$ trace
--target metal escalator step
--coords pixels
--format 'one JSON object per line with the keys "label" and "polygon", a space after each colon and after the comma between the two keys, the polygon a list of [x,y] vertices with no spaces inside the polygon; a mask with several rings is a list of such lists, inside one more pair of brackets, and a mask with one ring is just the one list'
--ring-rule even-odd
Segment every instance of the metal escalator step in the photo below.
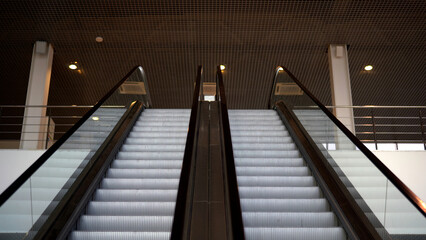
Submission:
{"label": "metal escalator step", "polygon": [[[337,226],[337,218],[330,208],[327,201],[322,195],[321,191],[310,172],[288,132],[275,111],[269,110],[258,112],[255,116],[251,116],[252,110],[229,111],[234,155],[235,159],[237,178],[246,239],[346,239],[346,234],[342,228]],[[321,130],[317,135],[325,135],[329,133]]]}
{"label": "metal escalator step", "polygon": [[136,126],[132,128],[132,131],[140,132],[139,131],[147,132],[151,131],[156,132],[166,132],[170,131],[175,132],[184,131],[182,132],[187,132],[188,129],[185,127],[166,127],[168,128],[161,127],[149,126],[151,127],[145,126]]}
{"label": "metal escalator step", "polygon": [[255,143],[257,144],[249,143],[241,143],[235,142],[237,143],[233,144],[233,149],[236,150],[261,150],[265,151],[272,150],[296,150],[296,147],[294,143]]}
{"label": "metal escalator step", "polygon": [[126,152],[126,151],[135,152],[157,152],[162,151],[164,152],[169,151],[171,152],[184,151],[185,146],[184,144],[178,145],[169,145],[171,144],[163,145],[158,144],[152,145],[147,144],[145,145],[133,145],[125,144],[121,146],[121,151]]}
{"label": "metal escalator step", "polygon": [[112,202],[99,202],[93,201],[88,204],[87,209],[87,215],[110,216],[173,216],[175,208],[175,202]]}
{"label": "metal escalator step", "polygon": [[186,122],[187,124],[188,120],[188,117],[184,116],[185,117],[175,116],[151,116],[141,115],[141,118],[140,116],[139,121],[144,122]]}
{"label": "metal escalator step", "polygon": [[129,179],[136,178],[179,178],[180,176],[181,169],[123,169],[109,168],[106,174],[106,177],[111,178],[125,178]]}
{"label": "metal escalator step", "polygon": [[241,207],[243,212],[326,212],[330,210],[328,203],[325,199],[321,198],[317,199],[241,199]]}
{"label": "metal escalator step", "polygon": [[178,132],[154,132],[152,131],[142,132],[133,131],[129,133],[129,136],[133,138],[179,138],[186,137],[187,133],[187,132],[180,131]]}
{"label": "metal escalator step", "polygon": [[128,137],[125,142],[125,144],[185,144],[186,142],[186,138],[184,137],[164,138],[140,138]]}
{"label": "metal escalator step", "polygon": [[275,199],[292,199],[313,198],[321,198],[321,193],[319,187],[245,187],[241,186],[239,189],[240,199],[248,198],[252,198]]}
{"label": "metal escalator step", "polygon": [[74,231],[69,235],[69,240],[138,240],[142,239],[147,240],[168,240],[170,237],[170,232],[98,232],[78,231]]}
{"label": "metal escalator step", "polygon": [[235,143],[293,143],[293,141],[290,136],[245,136],[239,137],[241,136],[236,136],[234,131],[234,135],[232,135],[232,142]]}
{"label": "metal escalator step", "polygon": [[271,116],[275,116],[276,114],[277,113],[273,110],[258,109],[254,110],[238,109],[232,109],[234,110],[229,110],[229,116],[236,116],[240,115],[247,116],[252,116],[258,115],[267,116],[267,115]]}
{"label": "metal escalator step", "polygon": [[[81,216],[75,231],[70,234],[69,239],[169,239],[175,206],[188,127],[190,114],[190,110],[145,109],[134,125],[127,138],[106,173],[92,199],[86,207],[86,215]],[[86,136],[96,136],[95,132],[87,132],[76,139],[81,140]]]}
{"label": "metal escalator step", "polygon": [[153,126],[171,127],[177,127],[181,126],[188,127],[188,121],[182,121],[176,122],[178,121],[172,122],[151,122],[147,121],[141,122],[143,121],[139,121],[135,123],[135,126]]}
{"label": "metal escalator step", "polygon": [[164,169],[181,169],[182,161],[183,160],[114,160],[111,165],[112,168],[125,168],[130,169],[128,168],[137,169],[159,168]]}
{"label": "metal escalator step", "polygon": [[290,135],[286,132],[280,131],[270,131],[266,130],[260,131],[252,131],[236,130],[232,130],[232,127],[231,129],[231,136],[234,137],[234,136],[237,137],[287,137]]}
{"label": "metal escalator step", "polygon": [[93,216],[83,215],[80,219],[77,226],[78,230],[101,231],[130,231],[141,232],[145,231],[152,232],[162,232],[169,231],[172,223],[173,217],[171,216]]}
{"label": "metal escalator step", "polygon": [[241,126],[250,125],[259,126],[263,125],[268,126],[275,126],[273,125],[281,126],[282,124],[281,120],[234,120],[230,119],[230,125]]}
{"label": "metal escalator step", "polygon": [[248,240],[256,240],[260,239],[265,240],[279,240],[283,239],[302,240],[342,240],[347,239],[346,234],[343,229],[339,227],[327,228],[269,228],[265,227],[265,228],[254,227],[252,228],[245,228],[245,238]]}
{"label": "metal escalator step", "polygon": [[333,227],[337,226],[337,222],[336,218],[334,214],[330,212],[296,212],[298,213],[290,212],[279,213],[273,212],[264,213],[262,212],[243,212],[242,214],[245,227],[278,227],[282,228],[289,227]]}
{"label": "metal escalator step", "polygon": [[119,152],[117,155],[118,160],[119,159],[134,160],[141,160],[145,159],[154,160],[156,159],[161,160],[169,160],[167,159],[174,160],[182,160],[183,158],[183,152]]}
{"label": "metal escalator step", "polygon": [[102,189],[178,189],[179,180],[178,178],[166,179],[155,178],[141,179],[130,179],[126,178],[122,179],[118,178],[104,178],[100,185]]}
{"label": "metal escalator step", "polygon": [[264,166],[291,167],[304,166],[304,162],[302,158],[235,158],[235,164],[237,167],[244,166]]}
{"label": "metal escalator step", "polygon": [[137,189],[139,190],[105,189],[97,189],[94,195],[94,201],[109,201],[107,202],[115,201],[123,201],[132,202],[137,201],[142,202],[146,201],[147,202],[154,202],[152,201],[161,202],[168,202],[176,200],[177,189],[175,190],[153,190],[151,189],[147,190],[143,190]]}
{"label": "metal escalator step", "polygon": [[284,176],[286,177],[278,176],[238,176],[237,178],[239,186],[244,187],[262,187],[260,186],[269,187],[312,187],[316,185],[315,179],[311,176]]}
{"label": "metal escalator step", "polygon": [[250,116],[244,115],[232,115],[230,116],[229,117],[230,121],[267,121],[280,120],[279,116],[277,115],[266,115],[268,116],[260,115],[248,115]]}
{"label": "metal escalator step", "polygon": [[311,173],[307,167],[265,167],[257,166],[255,167],[237,167],[236,171],[238,176],[307,176]]}
{"label": "metal escalator step", "polygon": [[295,158],[300,157],[300,155],[299,151],[295,150],[280,151],[276,150],[272,151],[273,150],[264,150],[266,151],[258,150],[234,150],[234,156],[238,158],[273,158],[288,157]]}
{"label": "metal escalator step", "polygon": [[232,130],[266,130],[283,131],[287,131],[283,125],[275,125],[271,126],[265,125],[258,126],[252,125],[236,125],[238,126],[233,126]]}
{"label": "metal escalator step", "polygon": [[172,108],[168,109],[164,108],[161,109],[149,108],[144,110],[144,113],[188,113],[188,115],[191,111],[191,109],[182,109]]}

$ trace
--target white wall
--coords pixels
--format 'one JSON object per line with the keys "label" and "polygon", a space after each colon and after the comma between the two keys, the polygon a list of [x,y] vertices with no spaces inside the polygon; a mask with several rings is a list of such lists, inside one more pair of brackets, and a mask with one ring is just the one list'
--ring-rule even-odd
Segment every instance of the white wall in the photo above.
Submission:
{"label": "white wall", "polygon": [[372,151],[388,168],[418,196],[424,201],[426,201],[426,175],[424,172],[426,169],[426,151]]}
{"label": "white wall", "polygon": [[0,194],[16,179],[35,161],[46,151],[44,150],[17,150],[12,149],[8,150],[0,150]]}

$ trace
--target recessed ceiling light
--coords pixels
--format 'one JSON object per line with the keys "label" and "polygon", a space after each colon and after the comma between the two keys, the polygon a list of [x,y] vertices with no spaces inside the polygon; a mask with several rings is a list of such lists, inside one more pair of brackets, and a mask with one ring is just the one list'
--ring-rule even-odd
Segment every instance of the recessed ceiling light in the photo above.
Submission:
{"label": "recessed ceiling light", "polygon": [[92,120],[97,121],[99,120],[99,117],[94,116],[93,118],[92,116]]}
{"label": "recessed ceiling light", "polygon": [[99,43],[103,42],[103,37],[99,36],[97,36],[95,40],[97,40],[95,41]]}
{"label": "recessed ceiling light", "polygon": [[367,71],[371,71],[373,68],[373,66],[371,65],[367,65],[363,68]]}
{"label": "recessed ceiling light", "polygon": [[76,64],[75,63],[71,63],[68,67],[70,68],[68,69],[75,70],[78,68]]}
{"label": "recessed ceiling light", "polygon": [[222,71],[226,69],[226,66],[224,65],[220,65],[220,70]]}

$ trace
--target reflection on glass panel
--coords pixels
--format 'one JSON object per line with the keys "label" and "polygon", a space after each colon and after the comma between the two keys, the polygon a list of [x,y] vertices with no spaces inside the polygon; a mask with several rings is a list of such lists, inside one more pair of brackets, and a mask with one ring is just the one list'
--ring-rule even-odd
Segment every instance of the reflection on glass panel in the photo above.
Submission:
{"label": "reflection on glass panel", "polygon": [[[284,71],[280,71],[277,76],[271,99],[272,103],[281,100],[292,110],[303,126],[321,151],[358,204],[382,237],[386,237],[388,233],[392,236],[398,236],[397,239],[414,239],[406,234],[414,234],[414,237],[423,237],[426,232],[426,219],[414,206],[387,178],[355,145],[330,119],[306,93],[296,91],[292,83],[296,84],[289,75]],[[381,145],[381,149],[396,149],[395,144],[391,145]],[[365,145],[375,148],[374,144],[370,145]],[[288,90],[279,89],[284,87]]]}
{"label": "reflection on glass panel", "polygon": [[138,68],[87,120],[50,156],[44,163],[0,208],[0,237],[6,236],[7,239],[20,239],[27,234],[26,239],[31,239],[50,215],[57,205],[62,199],[85,167],[91,163],[92,157],[100,147],[126,111],[131,102],[138,100],[142,101],[146,106],[150,104],[148,86],[142,69]]}

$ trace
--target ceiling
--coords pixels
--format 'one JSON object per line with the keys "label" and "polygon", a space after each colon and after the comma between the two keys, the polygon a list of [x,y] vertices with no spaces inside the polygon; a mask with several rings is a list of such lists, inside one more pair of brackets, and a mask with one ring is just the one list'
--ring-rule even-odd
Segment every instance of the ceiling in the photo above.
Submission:
{"label": "ceiling", "polygon": [[[354,105],[426,105],[426,0],[384,1],[208,1],[204,0],[182,1],[155,0],[151,1],[63,0],[59,1],[43,0],[1,0],[0,5],[0,104],[24,104],[25,100],[33,45],[36,40],[43,40],[52,43],[55,51],[53,62],[49,100],[49,105],[93,104],[98,100],[135,65],[141,65],[146,72],[154,108],[190,108],[192,88],[198,65],[204,65],[205,79],[214,79],[215,67],[219,64],[226,64],[227,68],[224,78],[229,108],[266,108],[275,68],[278,64],[285,66],[326,105],[331,105],[327,45],[333,43],[344,43],[349,45],[349,61]],[[76,60],[81,66],[81,73],[69,70],[67,65]],[[362,70],[365,64],[372,64],[375,68],[369,73]],[[104,40],[101,44],[95,41],[96,36],[102,36]]]}

